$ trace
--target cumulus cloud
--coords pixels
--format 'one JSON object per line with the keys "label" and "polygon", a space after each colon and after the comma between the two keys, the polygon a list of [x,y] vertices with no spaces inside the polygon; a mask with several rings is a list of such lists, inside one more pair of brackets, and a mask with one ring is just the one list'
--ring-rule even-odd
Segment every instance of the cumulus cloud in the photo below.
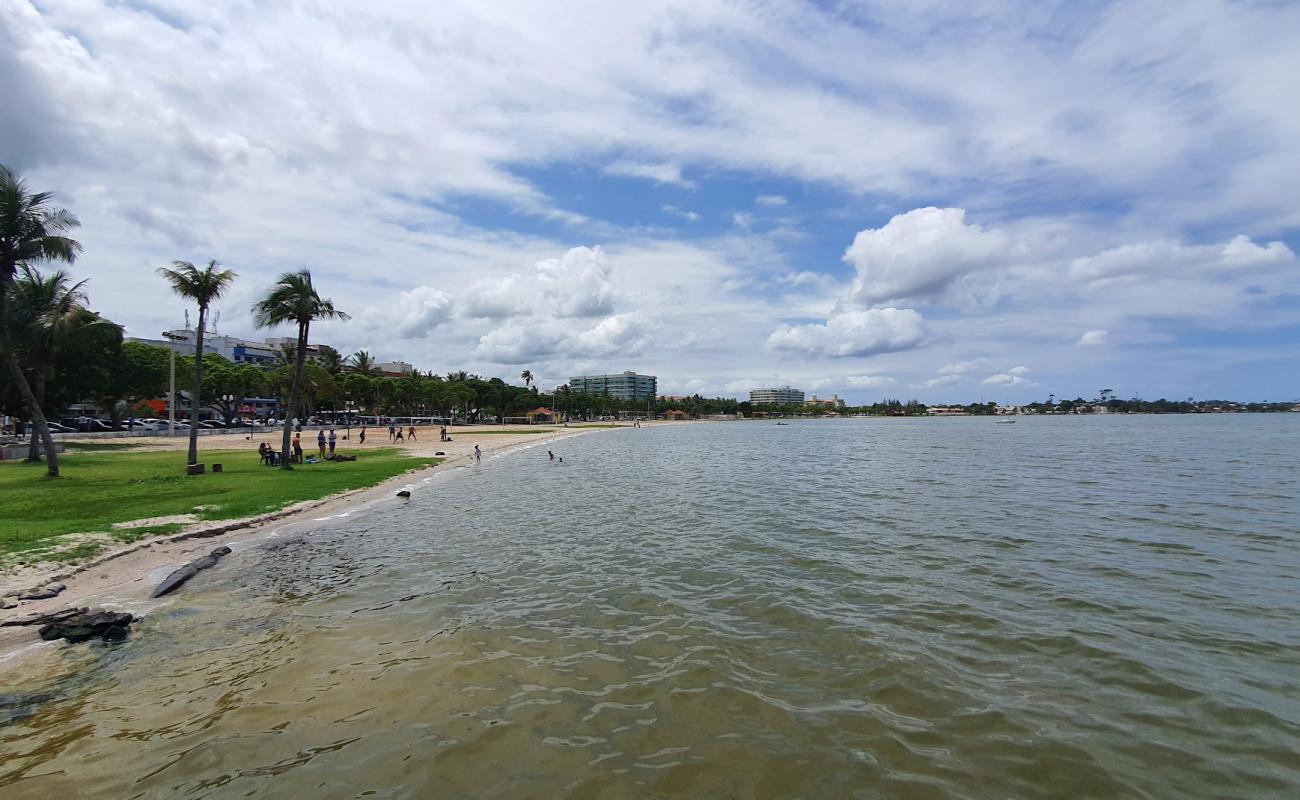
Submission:
{"label": "cumulus cloud", "polygon": [[926,331],[922,315],[911,309],[890,308],[839,312],[831,316],[825,323],[818,323],[783,326],[772,332],[767,341],[767,346],[772,349],[813,355],[837,357],[863,356],[907,349],[918,346],[924,339]]}
{"label": "cumulus cloud", "polygon": [[732,223],[743,230],[749,230],[754,220],[754,215],[747,212],[737,212],[732,214]]}
{"label": "cumulus cloud", "polygon": [[656,163],[625,161],[619,161],[605,167],[604,172],[609,175],[625,177],[633,177],[647,179],[656,183],[673,185],[691,189],[696,186],[695,182],[685,179],[682,174],[682,169],[680,165],[675,163]]}
{"label": "cumulus cloud", "polygon": [[844,254],[844,260],[856,269],[857,275],[849,297],[868,306],[891,300],[934,296],[960,278],[970,273],[1007,263],[1012,251],[1011,239],[1004,232],[966,223],[964,209],[926,207],[895,216],[882,228],[861,230]]}
{"label": "cumulus cloud", "polygon": [[450,319],[452,310],[452,301],[450,296],[446,293],[428,286],[420,286],[408,291],[401,293],[395,306],[381,313],[372,307],[369,313],[376,319],[384,319],[394,332],[402,338],[419,338],[425,336]]}
{"label": "cumulus cloud", "polygon": [[567,251],[562,257],[545,259],[536,263],[532,275],[515,274],[493,279],[477,281],[470,286],[459,306],[460,314],[468,318],[500,319],[540,312],[559,317],[592,317],[611,312],[618,295],[612,281],[608,260],[602,248],[575,247]]}
{"label": "cumulus cloud", "polygon": [[1108,335],[1108,331],[1099,329],[1085,331],[1078,340],[1077,345],[1085,347],[1105,344]]}
{"label": "cumulus cloud", "polygon": [[768,194],[760,195],[755,198],[755,203],[762,206],[775,207],[783,206],[787,205],[787,200],[783,195]]}
{"label": "cumulus cloud", "polygon": [[538,281],[551,313],[563,317],[590,317],[612,311],[617,294],[612,284],[609,262],[602,248],[574,247],[561,258],[544,259],[536,265]]}
{"label": "cumulus cloud", "polygon": [[650,342],[652,323],[647,316],[638,312],[628,312],[607,317],[591,328],[578,332],[569,338],[574,355],[587,357],[617,355],[629,357],[639,356]]}
{"label": "cumulus cloud", "polygon": [[561,326],[545,321],[536,321],[525,324],[512,319],[482,335],[475,350],[475,355],[489,361],[505,364],[520,364],[531,363],[554,355],[560,351],[566,339],[566,333]]}
{"label": "cumulus cloud", "polygon": [[854,376],[848,376],[844,379],[844,383],[853,388],[858,389],[869,389],[886,387],[895,383],[895,379],[887,376],[863,375],[858,375]]}

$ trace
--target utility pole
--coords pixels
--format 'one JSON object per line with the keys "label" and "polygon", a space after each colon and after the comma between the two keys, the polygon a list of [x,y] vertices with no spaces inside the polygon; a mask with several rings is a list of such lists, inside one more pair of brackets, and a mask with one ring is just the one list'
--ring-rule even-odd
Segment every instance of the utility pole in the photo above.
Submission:
{"label": "utility pole", "polygon": [[[170,359],[168,405],[168,437],[175,436],[175,376],[176,342],[187,338],[170,332],[165,332],[161,335],[171,343]],[[188,311],[187,313],[187,327],[188,325]]]}

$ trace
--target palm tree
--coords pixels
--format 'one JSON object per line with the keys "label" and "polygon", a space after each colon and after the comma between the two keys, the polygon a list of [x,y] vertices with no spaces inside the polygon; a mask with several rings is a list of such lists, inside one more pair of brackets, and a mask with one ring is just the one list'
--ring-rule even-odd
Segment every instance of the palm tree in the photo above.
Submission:
{"label": "palm tree", "polygon": [[365,350],[359,350],[348,359],[348,368],[350,371],[369,376],[377,374],[378,372],[375,359]]}
{"label": "palm tree", "polygon": [[[73,284],[67,271],[59,270],[47,276],[24,263],[21,276],[14,281],[9,293],[9,312],[10,340],[15,350],[19,351],[31,377],[30,385],[38,406],[44,406],[46,380],[54,368],[58,353],[69,341],[74,331],[90,326],[117,327],[87,309],[83,281]],[[39,461],[38,439],[34,435],[30,441],[28,461]]]}
{"label": "palm tree", "polygon": [[339,351],[328,345],[318,345],[317,352],[317,363],[327,372],[332,376],[336,377],[342,373],[345,365],[345,361]]}
{"label": "palm tree", "polygon": [[81,244],[65,235],[81,223],[70,212],[50,206],[51,194],[47,192],[31,192],[24,181],[4,165],[0,165],[0,345],[12,379],[29,411],[33,427],[33,436],[40,436],[46,457],[47,473],[51,478],[59,475],[58,460],[43,411],[37,402],[8,340],[9,327],[5,319],[6,293],[14,280],[18,266],[46,260],[58,260],[71,263],[81,251]]}
{"label": "palm tree", "polygon": [[527,387],[531,387],[531,384],[534,379],[534,376],[531,370],[526,369],[521,373],[521,377],[525,382]]}
{"label": "palm tree", "polygon": [[290,393],[290,401],[286,411],[282,442],[282,468],[292,469],[290,455],[292,426],[299,404],[311,321],[318,319],[348,319],[349,315],[336,309],[331,300],[321,298],[313,286],[310,270],[303,270],[282,274],[264,299],[253,305],[252,310],[256,327],[263,328],[290,322],[298,324],[297,353]]}
{"label": "palm tree", "polygon": [[219,269],[220,265],[216,260],[210,259],[206,267],[202,269],[187,261],[173,261],[172,266],[158,269],[158,273],[168,282],[175,293],[182,297],[196,302],[199,310],[195,342],[195,371],[192,391],[187,464],[193,465],[198,463],[197,454],[198,426],[201,403],[201,390],[205,326],[210,304],[221,296],[237,276],[233,271]]}

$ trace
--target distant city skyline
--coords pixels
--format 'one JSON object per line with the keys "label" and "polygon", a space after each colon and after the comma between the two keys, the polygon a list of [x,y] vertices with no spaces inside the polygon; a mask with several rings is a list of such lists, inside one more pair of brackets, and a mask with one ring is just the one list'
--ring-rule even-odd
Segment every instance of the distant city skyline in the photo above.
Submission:
{"label": "distant city skyline", "polygon": [[240,276],[219,304],[223,331],[252,331],[249,307],[280,272],[310,266],[318,284],[353,320],[313,326],[313,340],[442,371],[455,368],[514,380],[527,367],[544,387],[629,365],[660,378],[660,393],[735,397],[783,383],[857,404],[888,397],[934,402],[1092,397],[1103,386],[1120,396],[1288,400],[1300,397],[1300,223],[1294,183],[1300,172],[1300,114],[1292,85],[1300,69],[1300,6],[1293,4],[1006,4],[949,9],[922,3],[880,6],[655,2],[574,7],[450,3],[416,13],[384,1],[337,13],[314,6],[271,6],[256,13],[190,0],[157,4],[21,0],[0,6],[1,159],[79,216],[85,253],[71,273],[87,280],[91,305],[144,339],[181,325],[184,309],[153,271],[175,259],[221,261]]}

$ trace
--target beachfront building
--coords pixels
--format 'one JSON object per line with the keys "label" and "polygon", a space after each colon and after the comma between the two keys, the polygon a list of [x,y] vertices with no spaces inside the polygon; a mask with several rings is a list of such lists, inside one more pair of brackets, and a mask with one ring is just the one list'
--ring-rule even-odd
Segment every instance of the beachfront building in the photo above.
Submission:
{"label": "beachfront building", "polygon": [[805,401],[805,405],[813,407],[831,410],[837,410],[845,407],[845,402],[834,393],[830,399],[820,399],[814,394]]}
{"label": "beachfront building", "polygon": [[414,373],[414,368],[412,364],[402,361],[392,361],[375,363],[374,368],[379,376],[398,378]]}
{"label": "beachfront building", "polygon": [[751,405],[802,405],[805,401],[805,393],[801,390],[787,386],[753,389],[749,393]]}
{"label": "beachfront building", "polygon": [[[260,341],[244,339],[239,337],[215,334],[210,331],[204,334],[204,353],[215,353],[238,365],[248,364],[269,369],[277,366],[282,350],[287,347],[296,347],[296,337],[275,337]],[[127,341],[136,342],[173,349],[180,356],[194,356],[196,331],[186,328],[166,331],[161,339],[128,337]],[[307,349],[307,360],[313,363],[321,363],[321,344],[308,344]]]}
{"label": "beachfront building", "polygon": [[574,393],[601,395],[606,393],[611,398],[617,400],[652,400],[656,398],[657,386],[657,377],[652,375],[644,375],[629,371],[619,373],[570,377],[568,385],[569,390]]}

